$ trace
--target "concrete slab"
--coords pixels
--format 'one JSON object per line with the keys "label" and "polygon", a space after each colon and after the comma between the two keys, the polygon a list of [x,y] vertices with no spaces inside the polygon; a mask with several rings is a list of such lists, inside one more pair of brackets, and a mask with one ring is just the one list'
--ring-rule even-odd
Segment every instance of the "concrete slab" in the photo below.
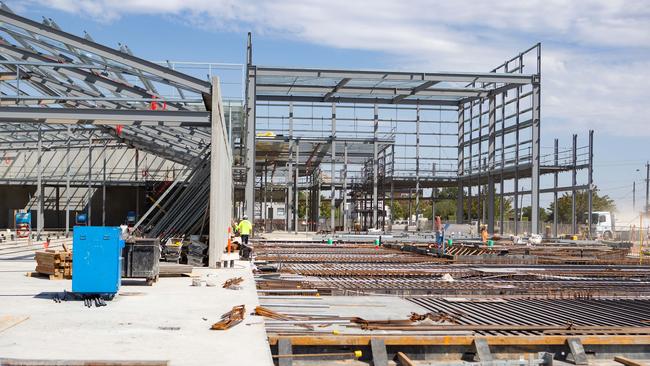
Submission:
{"label": "concrete slab", "polygon": [[[51,293],[71,290],[71,280],[50,280],[26,277],[24,273],[34,270],[35,261],[21,258],[0,259],[0,315],[30,316],[28,320],[0,332],[0,357],[15,358],[79,360],[86,359],[129,360],[169,360],[171,365],[205,365],[210,364],[273,365],[262,318],[249,315],[258,302],[249,262],[237,261],[235,268],[219,269],[197,269],[195,273],[218,285],[214,287],[192,287],[190,277],[162,278],[151,287],[144,286],[142,281],[125,281],[118,295],[104,307],[85,308],[82,301],[54,302],[51,298]],[[235,305],[246,304],[246,316],[243,322],[226,331],[211,331],[210,326]],[[231,277],[244,277],[241,290],[222,289],[221,284]]]}

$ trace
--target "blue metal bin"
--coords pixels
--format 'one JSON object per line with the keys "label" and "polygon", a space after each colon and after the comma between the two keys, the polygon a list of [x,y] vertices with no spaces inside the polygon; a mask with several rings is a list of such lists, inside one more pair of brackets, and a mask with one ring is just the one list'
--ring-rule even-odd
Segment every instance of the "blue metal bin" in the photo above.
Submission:
{"label": "blue metal bin", "polygon": [[118,292],[120,286],[122,263],[121,255],[124,242],[121,237],[120,227],[75,226],[73,233],[72,291],[76,293],[89,294],[112,295]]}

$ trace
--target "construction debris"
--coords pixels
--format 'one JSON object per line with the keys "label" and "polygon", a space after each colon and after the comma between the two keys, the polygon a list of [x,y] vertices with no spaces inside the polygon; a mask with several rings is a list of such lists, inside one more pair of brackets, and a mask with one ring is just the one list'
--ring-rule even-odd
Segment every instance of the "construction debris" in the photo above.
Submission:
{"label": "construction debris", "polygon": [[245,309],[245,305],[239,305],[233,307],[230,311],[226,313],[221,316],[221,320],[218,322],[213,324],[210,329],[213,330],[225,330],[229,329],[243,321],[244,317]]}
{"label": "construction debris", "polygon": [[225,288],[230,289],[235,289],[239,288],[239,284],[243,282],[243,278],[241,277],[233,277],[235,278],[231,278],[224,282],[223,286],[221,287]]}

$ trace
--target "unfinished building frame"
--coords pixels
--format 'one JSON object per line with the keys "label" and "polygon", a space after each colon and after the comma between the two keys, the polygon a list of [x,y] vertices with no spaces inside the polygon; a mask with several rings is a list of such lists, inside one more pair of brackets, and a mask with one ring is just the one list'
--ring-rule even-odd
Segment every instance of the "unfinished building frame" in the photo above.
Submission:
{"label": "unfinished building frame", "polygon": [[[116,50],[97,43],[87,34],[80,37],[62,31],[52,19],[44,19],[42,24],[16,15],[3,4],[0,10],[0,137],[3,159],[0,177],[8,196],[19,186],[35,186],[33,201],[36,206],[37,235],[43,233],[45,206],[52,203],[58,216],[65,207],[65,232],[71,228],[71,209],[85,212],[88,217],[87,224],[98,224],[97,213],[102,214],[101,224],[107,224],[106,207],[126,198],[117,194],[107,195],[107,189],[123,186],[135,188],[135,205],[149,201],[150,211],[137,213],[144,235],[155,228],[166,215],[155,215],[161,207],[171,208],[175,215],[165,235],[196,233],[198,226],[203,230],[208,216],[211,233],[210,264],[217,263],[226,243],[231,211],[218,208],[231,206],[232,195],[230,127],[225,116],[218,78],[204,80],[134,56],[125,44]],[[189,183],[207,163],[208,180],[201,183],[199,215],[187,215],[197,209],[188,202],[163,200],[187,190]],[[46,203],[46,188],[55,194]],[[101,211],[92,207],[96,201],[101,202]],[[143,184],[143,180],[155,183],[151,188]],[[7,207],[14,212],[21,207]],[[101,188],[101,199],[96,193]]]}
{"label": "unfinished building frame", "polygon": [[[342,70],[264,67],[252,63],[252,42],[249,34],[245,112],[245,153],[240,170],[245,172],[244,194],[240,195],[248,217],[256,217],[269,229],[267,209],[269,202],[285,202],[284,229],[297,231],[302,219],[306,229],[334,231],[359,228],[391,230],[393,220],[386,220],[386,207],[393,207],[393,201],[406,199],[417,224],[421,216],[420,201],[431,198],[434,213],[437,190],[444,187],[458,187],[456,222],[486,224],[489,232],[504,232],[506,219],[504,201],[510,198],[514,204],[514,234],[522,232],[517,219],[522,213],[522,197],[530,196],[531,225],[526,231],[541,233],[540,213],[540,193],[552,193],[555,203],[559,192],[571,191],[573,195],[573,229],[577,232],[575,205],[576,190],[587,189],[591,203],[592,183],[593,137],[590,131],[588,146],[578,147],[575,134],[570,149],[560,150],[557,139],[552,153],[545,153],[540,149],[541,107],[541,44],[537,44],[487,73],[450,72],[444,73]],[[564,172],[572,173],[572,186],[558,186],[558,175]],[[329,193],[329,213],[321,212],[321,190]],[[582,186],[577,184],[577,171],[587,169],[588,182]],[[541,175],[553,175],[553,185],[545,188],[540,187]],[[306,209],[300,209],[299,192],[306,192]],[[558,234],[556,213],[552,235]],[[520,182],[527,182],[530,188],[523,189]]]}

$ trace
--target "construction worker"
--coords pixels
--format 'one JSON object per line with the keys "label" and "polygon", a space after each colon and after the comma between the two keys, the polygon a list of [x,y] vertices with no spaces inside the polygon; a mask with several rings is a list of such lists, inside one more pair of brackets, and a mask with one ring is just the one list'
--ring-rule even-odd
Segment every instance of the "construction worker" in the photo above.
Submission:
{"label": "construction worker", "polygon": [[488,239],[488,232],[486,227],[484,226],[482,226],[481,229],[481,237],[482,243],[485,245],[487,243]]}
{"label": "construction worker", "polygon": [[[252,223],[248,220],[248,216],[244,215],[242,219],[237,226],[237,231],[239,232],[242,242],[242,249],[245,247],[248,247],[248,243],[249,237],[252,232],[253,227]],[[242,253],[242,250],[239,251]]]}
{"label": "construction worker", "polygon": [[436,238],[436,242],[439,247],[443,247],[442,246],[444,239],[444,228],[442,224],[441,217],[439,216],[435,216],[434,223],[434,227]]}

